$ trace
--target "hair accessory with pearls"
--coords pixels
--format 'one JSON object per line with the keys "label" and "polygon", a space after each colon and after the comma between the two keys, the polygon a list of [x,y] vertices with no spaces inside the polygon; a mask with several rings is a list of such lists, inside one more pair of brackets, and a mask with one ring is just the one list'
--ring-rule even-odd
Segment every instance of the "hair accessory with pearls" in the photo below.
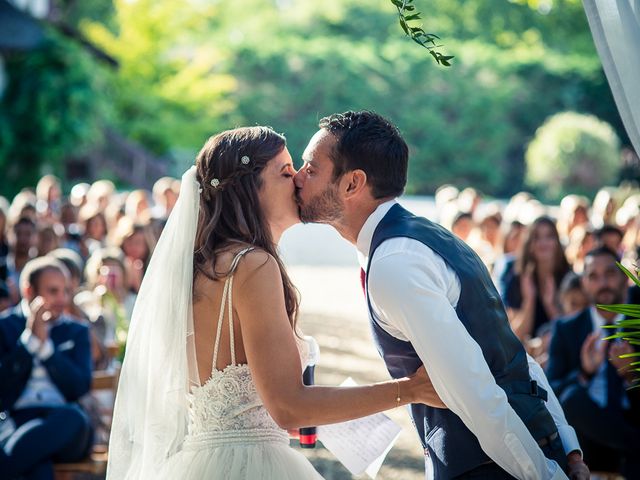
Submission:
{"label": "hair accessory with pearls", "polygon": [[246,165],[250,163],[250,159],[248,155],[247,157],[246,155],[241,158],[241,163],[244,165]]}

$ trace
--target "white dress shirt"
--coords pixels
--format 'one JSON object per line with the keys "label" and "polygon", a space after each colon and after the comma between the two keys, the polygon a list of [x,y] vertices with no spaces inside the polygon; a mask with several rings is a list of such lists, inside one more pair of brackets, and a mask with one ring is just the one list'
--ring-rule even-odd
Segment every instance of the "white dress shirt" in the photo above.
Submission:
{"label": "white dress shirt", "polygon": [[[589,384],[588,393],[593,401],[602,408],[606,408],[608,401],[607,359],[601,363],[599,368]],[[609,331],[601,327],[609,322],[599,313],[597,308],[591,306],[590,310],[593,326],[593,332],[597,331],[601,332],[600,341],[615,332]],[[625,392],[623,392],[622,399],[622,406],[625,410],[629,408],[629,402]],[[616,323],[624,318],[624,315],[620,314],[614,318],[613,323]],[[618,340],[611,340],[612,343]]]}
{"label": "white dress shirt", "polygon": [[[20,337],[21,342],[33,358],[33,365],[30,376],[23,391],[12,407],[15,410],[26,408],[59,406],[66,404],[66,399],[55,384],[51,379],[45,367],[42,363],[52,356],[55,350],[54,344],[50,338],[43,342],[39,338],[34,335],[30,329],[26,328]],[[26,319],[30,315],[29,306],[26,300],[22,300],[21,305],[22,310]],[[65,320],[60,319],[48,322],[47,326],[49,329],[60,322]]]}
{"label": "white dress shirt", "polygon": [[[440,256],[421,242],[409,238],[401,237],[387,240],[376,249],[368,276],[368,296],[378,324],[392,336],[404,341],[410,341],[423,362],[437,393],[450,410],[455,413],[478,439],[483,451],[504,470],[518,479],[559,479],[567,477],[556,462],[546,458],[535,440],[508,402],[504,390],[497,385],[478,344],[469,334],[457,315],[456,310],[461,288],[459,278]],[[541,368],[532,358],[528,357],[530,374],[548,393],[547,406],[557,426],[566,453],[580,449],[575,432],[567,423],[563,412]],[[372,237],[376,227],[396,201],[380,204],[367,220],[358,235],[357,244],[359,263],[366,271]]]}

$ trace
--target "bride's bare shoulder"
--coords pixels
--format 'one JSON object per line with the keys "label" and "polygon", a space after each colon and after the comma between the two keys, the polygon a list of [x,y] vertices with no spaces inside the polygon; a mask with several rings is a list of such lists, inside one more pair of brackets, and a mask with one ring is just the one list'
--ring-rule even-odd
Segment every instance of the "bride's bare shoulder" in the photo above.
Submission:
{"label": "bride's bare shoulder", "polygon": [[262,281],[274,280],[280,278],[280,274],[278,264],[275,258],[268,252],[260,248],[255,248],[244,254],[237,267],[235,276],[239,282],[244,283],[254,278],[258,278]]}

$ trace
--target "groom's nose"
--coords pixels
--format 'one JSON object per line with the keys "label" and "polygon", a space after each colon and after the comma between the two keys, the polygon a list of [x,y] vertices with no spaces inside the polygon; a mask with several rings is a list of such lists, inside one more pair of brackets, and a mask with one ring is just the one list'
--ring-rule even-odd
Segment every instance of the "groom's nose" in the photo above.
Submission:
{"label": "groom's nose", "polygon": [[306,169],[302,168],[294,175],[294,182],[295,186],[299,189],[303,187],[305,176],[305,170]]}

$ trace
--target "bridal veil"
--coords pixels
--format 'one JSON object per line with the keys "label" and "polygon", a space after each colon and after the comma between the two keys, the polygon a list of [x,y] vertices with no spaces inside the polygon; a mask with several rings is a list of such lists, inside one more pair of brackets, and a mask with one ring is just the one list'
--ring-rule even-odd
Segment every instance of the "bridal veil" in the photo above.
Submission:
{"label": "bridal veil", "polygon": [[188,417],[188,393],[191,387],[200,383],[196,364],[192,308],[193,253],[199,206],[199,185],[196,179],[196,166],[183,173],[179,198],[170,215],[156,247],[141,285],[130,323],[125,355],[115,401],[113,421],[110,440],[107,478],[113,480],[153,478],[168,457],[178,450],[187,431]]}

